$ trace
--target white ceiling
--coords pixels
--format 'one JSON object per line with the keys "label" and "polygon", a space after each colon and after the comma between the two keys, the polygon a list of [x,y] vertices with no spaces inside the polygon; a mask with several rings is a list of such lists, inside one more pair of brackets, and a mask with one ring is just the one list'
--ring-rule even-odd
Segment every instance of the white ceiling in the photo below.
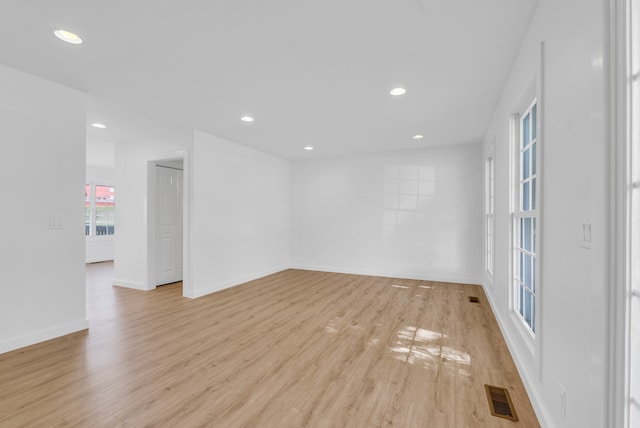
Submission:
{"label": "white ceiling", "polygon": [[[90,93],[88,121],[104,121],[108,130],[88,133],[89,141],[135,140],[135,123],[119,126],[116,110],[133,110],[160,123],[186,130],[198,129],[288,159],[412,148],[481,141],[516,53],[538,0],[250,0],[164,0],[150,1],[114,0],[2,0],[0,4],[0,63]],[[52,36],[54,27],[78,33],[87,42],[80,46],[67,45]],[[394,99],[388,91],[397,84],[406,87],[408,93]],[[248,113],[256,118],[250,125],[238,119]],[[303,150],[305,144],[317,147],[311,154]],[[424,134],[423,140],[412,140],[411,135]]]}

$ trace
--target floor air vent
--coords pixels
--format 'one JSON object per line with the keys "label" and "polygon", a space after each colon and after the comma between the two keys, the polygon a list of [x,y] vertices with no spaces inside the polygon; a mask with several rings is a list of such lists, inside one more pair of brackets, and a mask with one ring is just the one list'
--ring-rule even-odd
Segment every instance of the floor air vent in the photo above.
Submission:
{"label": "floor air vent", "polygon": [[472,303],[479,303],[479,298],[474,296],[469,296],[469,301]]}
{"label": "floor air vent", "polygon": [[494,416],[508,419],[516,422],[518,419],[509,394],[508,390],[504,388],[484,384],[489,404],[491,414]]}

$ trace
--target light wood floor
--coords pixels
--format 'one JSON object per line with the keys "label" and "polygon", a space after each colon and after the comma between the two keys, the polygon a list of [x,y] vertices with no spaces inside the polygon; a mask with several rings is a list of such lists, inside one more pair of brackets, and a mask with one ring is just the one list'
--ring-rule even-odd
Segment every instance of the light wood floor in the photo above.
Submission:
{"label": "light wood floor", "polygon": [[[113,265],[106,263],[87,266],[90,330],[0,355],[0,427],[45,427],[66,426],[89,427],[353,427],[539,427],[537,420],[482,290],[477,286],[290,270],[195,300],[182,298],[180,283],[145,292],[109,286]],[[520,422],[513,422],[489,415],[484,383],[509,388]],[[480,305],[468,302],[468,295],[480,296]]]}

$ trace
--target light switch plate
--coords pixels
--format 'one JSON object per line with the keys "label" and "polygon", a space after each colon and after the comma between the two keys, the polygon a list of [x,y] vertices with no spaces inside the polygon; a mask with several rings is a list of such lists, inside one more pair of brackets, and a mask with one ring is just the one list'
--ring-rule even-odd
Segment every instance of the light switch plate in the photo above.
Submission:
{"label": "light switch plate", "polygon": [[591,247],[592,227],[591,222],[589,218],[579,218],[579,246],[586,249],[590,249]]}
{"label": "light switch plate", "polygon": [[59,216],[50,216],[49,219],[49,229],[64,229],[64,225],[62,224],[61,219]]}

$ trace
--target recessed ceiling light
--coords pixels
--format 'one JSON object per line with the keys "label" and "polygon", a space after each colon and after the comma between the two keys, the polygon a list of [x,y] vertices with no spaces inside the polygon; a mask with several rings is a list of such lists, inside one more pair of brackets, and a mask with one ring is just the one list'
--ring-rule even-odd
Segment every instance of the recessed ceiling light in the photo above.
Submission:
{"label": "recessed ceiling light", "polygon": [[58,29],[53,32],[56,37],[68,43],[77,45],[83,43],[83,40],[77,35],[71,32],[64,30]]}
{"label": "recessed ceiling light", "polygon": [[96,128],[103,129],[107,128],[106,125],[99,123],[92,123],[91,126]]}
{"label": "recessed ceiling light", "polygon": [[416,139],[422,139],[423,137],[423,135],[419,134],[415,135],[411,138]]}
{"label": "recessed ceiling light", "polygon": [[394,96],[398,96],[402,95],[406,93],[406,89],[405,89],[401,87],[395,87],[397,88],[393,88],[390,92],[390,94]]}
{"label": "recessed ceiling light", "polygon": [[310,146],[306,146],[305,145],[304,150],[310,151],[314,150],[314,147]]}
{"label": "recessed ceiling light", "polygon": [[245,116],[241,117],[241,120],[245,122],[253,122],[254,120],[254,118],[250,116]]}

